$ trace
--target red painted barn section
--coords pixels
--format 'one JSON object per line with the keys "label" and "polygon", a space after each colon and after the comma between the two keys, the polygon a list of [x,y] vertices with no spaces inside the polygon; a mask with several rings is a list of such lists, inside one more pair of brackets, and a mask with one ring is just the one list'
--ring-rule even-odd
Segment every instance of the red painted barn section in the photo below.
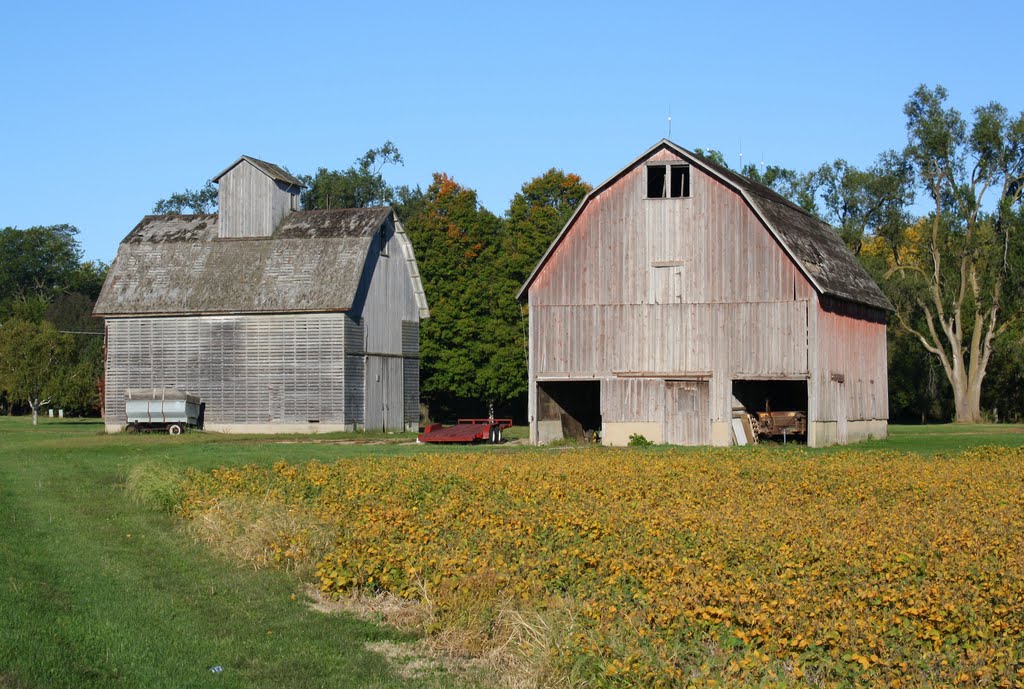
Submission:
{"label": "red painted barn section", "polygon": [[[787,381],[789,390],[797,380],[811,425],[807,438],[813,445],[883,433],[887,417],[885,363],[885,300],[881,293],[867,295],[873,306],[835,298],[819,285],[824,270],[862,271],[851,256],[799,209],[774,207],[788,203],[764,188],[748,189],[752,183],[706,163],[669,142],[662,142],[591,193],[554,243],[523,290],[530,307],[530,400],[532,440],[539,443],[578,429],[598,431],[606,443],[619,444],[635,431],[655,441],[731,443],[735,381]],[[655,164],[687,166],[689,197],[650,197],[649,168]],[[769,226],[768,218],[797,219],[787,235]],[[591,382],[574,397],[573,381]],[[865,273],[852,282],[864,286]]]}

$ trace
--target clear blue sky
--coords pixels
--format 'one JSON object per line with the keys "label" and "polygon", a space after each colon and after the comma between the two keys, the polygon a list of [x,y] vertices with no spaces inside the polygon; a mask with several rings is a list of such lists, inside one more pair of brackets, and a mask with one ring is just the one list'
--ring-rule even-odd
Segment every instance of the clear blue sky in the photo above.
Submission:
{"label": "clear blue sky", "polygon": [[5,6],[0,51],[0,153],[0,227],[68,223],[78,226],[86,258],[111,261],[120,240],[160,197],[200,185],[242,154],[265,158],[298,173],[349,166],[360,154],[390,138],[405,156],[406,166],[389,171],[388,181],[426,187],[437,170],[478,191],[482,205],[500,215],[523,183],[553,166],[578,173],[593,184],[602,181],[667,134],[666,116],[672,111],[672,139],[687,148],[718,148],[736,168],[740,157],[805,170],[839,157],[866,166],[883,150],[905,144],[902,105],[918,83],[945,85],[962,112],[994,99],[1015,113],[1024,108],[1019,33],[1023,12],[1017,2],[879,2],[735,3],[653,2],[435,3],[137,2],[55,3],[42,0]]}

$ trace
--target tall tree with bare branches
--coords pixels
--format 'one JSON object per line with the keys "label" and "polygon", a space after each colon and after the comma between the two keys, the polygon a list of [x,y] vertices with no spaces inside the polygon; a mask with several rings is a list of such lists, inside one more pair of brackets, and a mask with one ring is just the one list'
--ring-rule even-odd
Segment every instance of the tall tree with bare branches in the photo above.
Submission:
{"label": "tall tree with bare branches", "polygon": [[955,109],[946,106],[947,92],[941,85],[932,89],[921,85],[905,106],[909,143],[904,153],[914,169],[917,185],[930,201],[930,212],[906,232],[888,237],[892,257],[886,278],[899,325],[918,339],[927,351],[937,357],[953,389],[956,422],[979,422],[981,393],[995,338],[1020,317],[1021,283],[1012,259],[1021,241],[1021,196],[1024,185],[1024,112],[1013,119],[1003,106],[995,102],[975,108],[971,124]]}

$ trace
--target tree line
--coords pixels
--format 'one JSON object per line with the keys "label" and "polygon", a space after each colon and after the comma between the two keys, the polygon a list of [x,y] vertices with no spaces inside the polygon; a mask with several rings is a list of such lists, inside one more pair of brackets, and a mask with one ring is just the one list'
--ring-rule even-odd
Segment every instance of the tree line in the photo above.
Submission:
{"label": "tree line", "polygon": [[45,406],[60,408],[73,415],[96,415],[99,411],[99,382],[102,376],[102,325],[91,316],[93,306],[102,286],[108,267],[103,262],[84,261],[77,238],[78,230],[71,224],[18,229],[11,227],[0,228],[0,410],[8,414],[26,410],[36,417]]}
{"label": "tree line", "polygon": [[1024,113],[1013,116],[997,101],[975,107],[969,119],[947,104],[948,93],[943,86],[918,86],[903,108],[908,139],[904,149],[881,152],[874,163],[862,169],[840,159],[808,172],[749,166],[742,173],[772,188],[835,227],[848,246],[883,289],[895,307],[888,331],[891,418],[906,420],[949,420],[975,423],[986,418],[1019,421],[1024,417],[1024,328],[1021,317],[1024,300]]}
{"label": "tree line", "polygon": [[[864,169],[839,159],[804,173],[778,166],[748,165],[739,171],[831,224],[894,304],[888,335],[891,419],[907,421],[1024,420],[1024,324],[1021,319],[1024,272],[1024,214],[1021,197],[1024,186],[1024,113],[1014,117],[998,102],[976,107],[969,119],[948,105],[946,89],[921,85],[904,105],[908,141],[902,149],[885,151]],[[421,395],[433,419],[494,411],[523,420],[526,412],[528,312],[515,296],[545,250],[592,187],[575,174],[552,168],[525,183],[500,217],[481,206],[474,189],[439,171],[426,189],[388,184],[384,171],[404,163],[397,147],[388,141],[341,169],[322,168],[304,176],[303,209],[393,206],[412,240],[432,315],[421,328]],[[81,262],[73,227],[0,230],[0,315],[5,316],[0,341],[22,339],[7,322],[53,326],[46,336],[69,349],[68,331],[99,327],[84,318],[101,285],[105,265]],[[86,370],[98,376],[97,343],[93,342],[58,368],[67,371],[36,398],[81,384],[81,397],[61,391],[65,406],[85,400]],[[209,181],[203,187],[174,194],[155,203],[155,213],[215,212],[217,188]],[[8,404],[29,399],[9,383],[13,374],[3,373],[0,385]],[[725,166],[721,152],[698,150],[698,155]],[[44,268],[58,265],[57,276]]]}

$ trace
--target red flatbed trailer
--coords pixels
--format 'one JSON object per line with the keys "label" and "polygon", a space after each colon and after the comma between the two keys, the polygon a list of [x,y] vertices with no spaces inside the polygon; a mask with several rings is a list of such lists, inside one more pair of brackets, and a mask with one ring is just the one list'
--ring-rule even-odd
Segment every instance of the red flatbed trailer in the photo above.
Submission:
{"label": "red flatbed trailer", "polygon": [[418,442],[425,443],[468,443],[481,442],[500,443],[502,439],[501,431],[512,426],[512,419],[458,419],[456,425],[446,427],[441,424],[432,424],[425,427],[423,433],[418,435]]}

